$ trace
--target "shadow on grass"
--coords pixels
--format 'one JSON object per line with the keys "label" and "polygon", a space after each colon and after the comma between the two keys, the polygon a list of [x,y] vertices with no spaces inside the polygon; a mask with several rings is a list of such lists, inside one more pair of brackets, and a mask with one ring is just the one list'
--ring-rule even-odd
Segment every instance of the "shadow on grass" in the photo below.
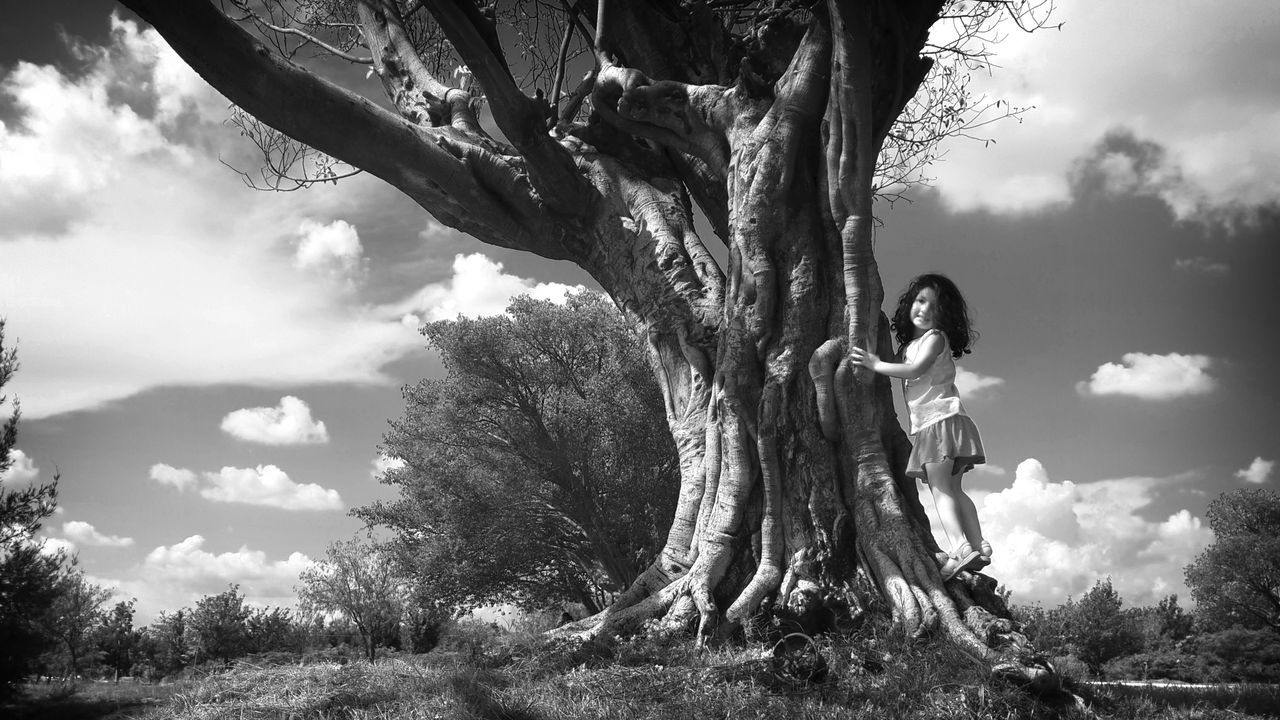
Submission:
{"label": "shadow on grass", "polygon": [[172,686],[83,682],[74,684],[32,685],[25,688],[21,696],[0,705],[0,716],[8,720],[125,720],[143,715],[165,701],[176,689]]}

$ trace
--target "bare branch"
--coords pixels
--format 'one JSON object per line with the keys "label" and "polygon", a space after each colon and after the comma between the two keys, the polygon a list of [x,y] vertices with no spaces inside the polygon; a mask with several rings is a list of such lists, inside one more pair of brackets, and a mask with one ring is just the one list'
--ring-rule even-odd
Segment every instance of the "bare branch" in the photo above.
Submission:
{"label": "bare branch", "polygon": [[[373,63],[373,57],[359,57],[330,44],[311,34],[294,27],[282,26],[269,21],[253,10],[245,0],[231,0],[231,2],[245,14],[244,19],[252,20],[259,28],[283,35],[291,35],[302,39],[303,44],[313,44],[332,55],[349,61],[356,64],[368,65]],[[289,55],[296,51],[287,51]]]}

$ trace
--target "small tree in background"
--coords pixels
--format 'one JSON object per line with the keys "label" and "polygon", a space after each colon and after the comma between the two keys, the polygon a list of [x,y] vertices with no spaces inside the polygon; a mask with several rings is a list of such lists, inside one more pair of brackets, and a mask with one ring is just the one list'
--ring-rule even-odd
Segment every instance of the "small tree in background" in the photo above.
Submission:
{"label": "small tree in background", "polygon": [[83,661],[94,659],[96,649],[93,634],[103,615],[102,607],[110,598],[112,594],[110,590],[90,582],[83,572],[73,566],[67,569],[58,582],[56,596],[44,614],[43,624],[47,635],[55,641],[55,648],[50,658],[62,668],[64,676],[74,678],[81,674]]}
{"label": "small tree in background", "polygon": [[1280,634],[1280,497],[1275,492],[1261,488],[1229,490],[1211,502],[1207,511],[1208,520],[1216,539],[1185,571],[1186,580],[1199,609],[1199,613],[1209,628],[1226,628],[1236,624],[1251,628],[1266,627]]}
{"label": "small tree in background", "polygon": [[1086,664],[1092,673],[1098,674],[1105,663],[1114,658],[1139,651],[1141,647],[1141,639],[1131,619],[1122,609],[1122,602],[1109,577],[1099,581],[1075,603],[1068,601],[1069,635],[1077,657]]}
{"label": "small tree in background", "polygon": [[218,661],[226,663],[247,653],[248,631],[246,621],[251,611],[244,606],[244,596],[240,593],[238,584],[234,584],[222,593],[201,598],[189,615],[189,630],[191,634],[195,663]]}
{"label": "small tree in background", "polygon": [[313,564],[300,575],[302,585],[295,589],[304,612],[337,613],[354,625],[360,637],[365,657],[371,662],[375,661],[377,648],[382,645],[398,644],[400,623],[408,597],[408,585],[394,572],[393,563],[384,550],[373,544],[354,539],[348,542],[335,542],[328,547],[325,560]]}
{"label": "small tree in background", "polygon": [[133,622],[136,599],[117,602],[110,611],[103,615],[96,633],[96,646],[101,655],[101,662],[113,672],[116,683],[121,676],[130,674],[141,637],[141,631],[134,628]]}
{"label": "small tree in background", "polygon": [[154,669],[155,674],[161,677],[171,675],[183,669],[191,662],[193,653],[193,637],[189,626],[190,610],[184,608],[173,612],[161,612],[153,624],[144,629],[144,638],[143,643],[148,661]]}

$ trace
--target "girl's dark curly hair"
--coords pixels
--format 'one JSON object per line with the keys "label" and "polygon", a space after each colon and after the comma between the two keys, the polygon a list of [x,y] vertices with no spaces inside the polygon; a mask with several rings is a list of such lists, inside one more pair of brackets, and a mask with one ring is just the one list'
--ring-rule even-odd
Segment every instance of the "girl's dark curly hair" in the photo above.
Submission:
{"label": "girl's dark curly hair", "polygon": [[913,279],[899,298],[896,310],[891,321],[891,327],[901,348],[913,340],[915,328],[911,320],[910,311],[916,297],[924,288],[932,288],[937,295],[938,303],[936,314],[937,326],[946,336],[954,357],[958,358],[971,351],[970,346],[977,340],[978,334],[973,328],[966,302],[954,282],[942,274],[926,273]]}

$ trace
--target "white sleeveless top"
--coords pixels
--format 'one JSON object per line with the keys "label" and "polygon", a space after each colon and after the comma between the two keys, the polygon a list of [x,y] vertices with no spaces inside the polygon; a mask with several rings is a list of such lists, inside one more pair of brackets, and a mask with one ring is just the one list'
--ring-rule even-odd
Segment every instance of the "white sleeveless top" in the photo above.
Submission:
{"label": "white sleeveless top", "polygon": [[966,415],[955,384],[956,366],[945,334],[934,328],[908,344],[903,351],[903,362],[910,363],[916,360],[915,354],[920,351],[923,339],[935,332],[942,336],[943,346],[930,369],[920,377],[904,381],[904,394],[910,417],[910,434],[914,435],[924,428],[945,418],[960,415]]}

